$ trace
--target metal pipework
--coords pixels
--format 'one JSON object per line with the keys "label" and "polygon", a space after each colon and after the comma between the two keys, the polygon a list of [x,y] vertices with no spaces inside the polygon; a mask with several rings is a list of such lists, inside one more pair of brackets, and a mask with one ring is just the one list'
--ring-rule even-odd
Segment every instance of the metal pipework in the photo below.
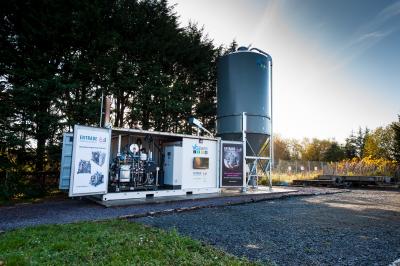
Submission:
{"label": "metal pipework", "polygon": [[269,57],[269,58],[271,61],[272,63],[272,58],[269,54],[265,52],[260,49],[256,48],[251,48],[250,51],[253,51],[254,50],[265,55],[265,56]]}
{"label": "metal pipework", "polygon": [[118,136],[118,141],[117,154],[118,156],[121,152],[121,145],[122,137],[120,133]]}
{"label": "metal pipework", "polygon": [[243,183],[242,192],[246,192],[247,191],[246,172],[247,165],[246,164],[246,146],[247,141],[246,137],[247,123],[247,117],[245,112],[243,112],[242,115],[242,133],[243,151]]}

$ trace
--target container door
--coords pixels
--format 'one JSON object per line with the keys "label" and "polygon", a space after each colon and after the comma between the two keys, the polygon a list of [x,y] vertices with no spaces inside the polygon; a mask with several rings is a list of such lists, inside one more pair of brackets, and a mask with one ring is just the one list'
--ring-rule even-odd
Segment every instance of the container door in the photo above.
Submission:
{"label": "container door", "polygon": [[62,150],[61,167],[60,171],[59,188],[61,190],[69,190],[71,171],[72,156],[73,138],[73,133],[64,133],[63,137]]}
{"label": "container door", "polygon": [[102,194],[106,194],[107,190],[109,174],[110,151],[111,139],[111,129],[91,127],[75,125],[74,130],[72,159],[71,178],[69,193],[69,197]]}

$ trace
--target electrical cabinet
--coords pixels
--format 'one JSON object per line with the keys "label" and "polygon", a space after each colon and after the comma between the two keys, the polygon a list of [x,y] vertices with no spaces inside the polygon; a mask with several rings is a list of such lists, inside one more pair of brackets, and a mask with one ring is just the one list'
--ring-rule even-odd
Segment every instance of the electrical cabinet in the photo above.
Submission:
{"label": "electrical cabinet", "polygon": [[182,183],[182,147],[180,146],[170,145],[172,146],[165,146],[164,155],[165,156],[164,161],[164,185],[169,186],[174,189],[181,189]]}

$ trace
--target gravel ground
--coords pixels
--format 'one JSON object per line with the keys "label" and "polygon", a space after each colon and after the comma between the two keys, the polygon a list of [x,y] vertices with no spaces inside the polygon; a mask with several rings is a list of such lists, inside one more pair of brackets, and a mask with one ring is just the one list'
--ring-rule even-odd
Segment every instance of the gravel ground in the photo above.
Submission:
{"label": "gravel ground", "polygon": [[245,256],[253,260],[280,265],[388,265],[400,258],[400,191],[354,190],[352,192],[311,197],[295,197],[220,208],[209,208],[176,214],[151,217],[145,217],[131,220],[166,229],[175,228],[181,233],[217,246],[238,256]]}
{"label": "gravel ground", "polygon": [[[257,201],[273,197],[281,197],[282,195],[263,194],[265,195],[255,195],[218,198],[195,200],[153,204],[146,204],[130,206],[107,208],[87,200],[71,200],[73,199],[46,202],[33,204],[21,204],[9,207],[0,207],[0,231],[4,231],[24,227],[45,224],[58,224],[82,221],[99,220],[109,219],[124,216],[142,216],[151,213],[168,213],[174,210],[185,208],[200,208],[214,206],[223,206],[231,204],[237,204],[242,202]],[[291,195],[307,195],[325,193],[335,193],[341,190],[333,189],[327,189],[317,188],[313,189],[307,188],[301,188],[298,192],[288,193]]]}

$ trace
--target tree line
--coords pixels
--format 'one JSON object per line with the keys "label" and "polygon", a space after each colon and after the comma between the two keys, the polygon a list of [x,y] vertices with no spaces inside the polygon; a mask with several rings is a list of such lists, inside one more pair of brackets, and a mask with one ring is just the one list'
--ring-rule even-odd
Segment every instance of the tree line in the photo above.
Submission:
{"label": "tree line", "polygon": [[[17,194],[42,193],[47,190],[44,173],[54,172],[58,176],[61,149],[60,144],[63,132],[70,131],[75,124],[99,125],[101,95],[112,98],[112,127],[140,127],[144,129],[192,134],[187,118],[194,116],[201,120],[205,127],[213,131],[215,127],[216,101],[216,62],[218,57],[236,49],[238,44],[234,41],[227,47],[215,45],[202,28],[192,23],[185,27],[179,26],[178,15],[166,0],[110,0],[78,1],[10,0],[0,2],[0,197],[10,197]],[[350,137],[346,148],[335,142],[322,140],[288,141],[276,138],[275,149],[278,158],[287,159],[300,158],[314,160],[337,160],[343,156],[363,156],[377,150],[382,154],[386,148],[380,142],[386,131],[374,134],[368,132],[368,138],[364,136],[362,150],[357,138]],[[397,152],[400,147],[400,142],[396,142]]]}
{"label": "tree line", "polygon": [[[114,127],[137,127],[162,131],[191,133],[192,128],[186,123],[189,116],[196,116],[209,129],[214,128],[216,108],[216,61],[219,56],[237,47],[235,43],[230,47],[215,46],[201,28],[191,22],[186,28],[179,25],[178,16],[166,0],[118,0],[45,1],[41,0],[33,1],[8,0],[0,3],[0,189],[16,191],[6,185],[21,182],[28,188],[38,184],[40,192],[46,188],[40,173],[59,170],[61,133],[71,130],[74,124],[99,125],[101,95],[112,98],[112,122]],[[36,173],[37,179],[27,180],[26,173]]]}
{"label": "tree line", "polygon": [[363,129],[360,127],[356,133],[352,132],[345,140],[346,141],[342,144],[334,140],[312,138],[314,139],[304,138],[303,140],[289,139],[285,139],[277,135],[274,140],[274,155],[276,160],[296,160],[317,161],[334,162],[356,158],[360,159],[368,157],[375,159],[395,160],[400,163],[400,114],[399,120],[390,124],[385,127],[379,127],[373,130],[367,128]]}

